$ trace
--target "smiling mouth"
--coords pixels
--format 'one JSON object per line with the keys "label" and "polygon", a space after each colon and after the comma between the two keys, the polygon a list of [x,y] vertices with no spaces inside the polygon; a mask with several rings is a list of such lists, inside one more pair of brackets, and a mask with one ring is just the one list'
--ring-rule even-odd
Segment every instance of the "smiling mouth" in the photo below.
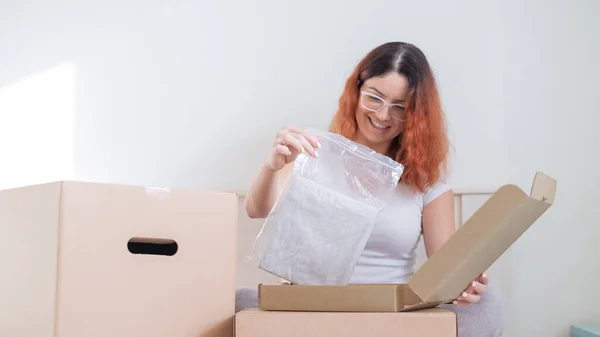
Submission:
{"label": "smiling mouth", "polygon": [[386,126],[375,121],[369,116],[367,116],[372,126],[379,130],[383,131],[389,128],[390,128],[390,126]]}

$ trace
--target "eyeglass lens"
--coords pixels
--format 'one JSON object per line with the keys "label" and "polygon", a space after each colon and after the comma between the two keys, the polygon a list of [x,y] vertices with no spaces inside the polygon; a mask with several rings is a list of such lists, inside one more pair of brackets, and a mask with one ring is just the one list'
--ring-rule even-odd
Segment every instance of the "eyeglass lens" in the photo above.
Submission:
{"label": "eyeglass lens", "polygon": [[[386,105],[384,100],[378,97],[367,94],[363,94],[362,101],[364,106],[368,109],[375,111],[379,111]],[[399,105],[392,105],[389,111],[390,115],[398,119],[403,119],[405,108]]]}

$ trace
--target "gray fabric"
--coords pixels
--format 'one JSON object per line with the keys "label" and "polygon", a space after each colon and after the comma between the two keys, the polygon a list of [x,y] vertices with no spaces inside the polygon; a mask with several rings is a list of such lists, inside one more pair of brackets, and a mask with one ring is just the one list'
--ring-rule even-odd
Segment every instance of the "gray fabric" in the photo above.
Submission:
{"label": "gray fabric", "polygon": [[258,290],[255,288],[250,288],[244,287],[236,289],[235,308],[236,313],[245,309],[252,308],[258,308]]}
{"label": "gray fabric", "polygon": [[[452,305],[441,305],[442,308],[456,312],[458,325],[458,337],[495,337],[502,336],[505,324],[505,311],[506,307],[504,299],[501,295],[492,285],[488,285],[488,289],[479,302],[469,307],[460,307]],[[258,293],[256,288],[248,288],[244,287],[236,290],[236,313],[247,308],[256,308],[258,305]]]}

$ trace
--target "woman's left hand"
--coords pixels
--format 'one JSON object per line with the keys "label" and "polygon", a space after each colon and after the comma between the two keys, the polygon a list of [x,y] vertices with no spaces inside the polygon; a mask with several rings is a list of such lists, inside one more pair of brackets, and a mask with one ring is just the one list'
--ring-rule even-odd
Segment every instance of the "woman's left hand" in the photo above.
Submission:
{"label": "woman's left hand", "polygon": [[483,272],[477,279],[472,282],[469,286],[458,298],[453,301],[453,304],[459,306],[469,306],[480,301],[481,296],[485,293],[488,282],[488,277],[486,272]]}

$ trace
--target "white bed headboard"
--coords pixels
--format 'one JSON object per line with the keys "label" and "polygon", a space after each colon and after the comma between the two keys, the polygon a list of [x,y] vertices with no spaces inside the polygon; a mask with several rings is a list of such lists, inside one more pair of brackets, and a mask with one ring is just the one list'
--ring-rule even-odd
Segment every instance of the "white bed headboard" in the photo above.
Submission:
{"label": "white bed headboard", "polygon": [[477,189],[467,188],[458,188],[453,190],[455,198],[455,220],[457,227],[463,224],[473,213],[477,209],[497,190],[493,188],[481,188]]}

